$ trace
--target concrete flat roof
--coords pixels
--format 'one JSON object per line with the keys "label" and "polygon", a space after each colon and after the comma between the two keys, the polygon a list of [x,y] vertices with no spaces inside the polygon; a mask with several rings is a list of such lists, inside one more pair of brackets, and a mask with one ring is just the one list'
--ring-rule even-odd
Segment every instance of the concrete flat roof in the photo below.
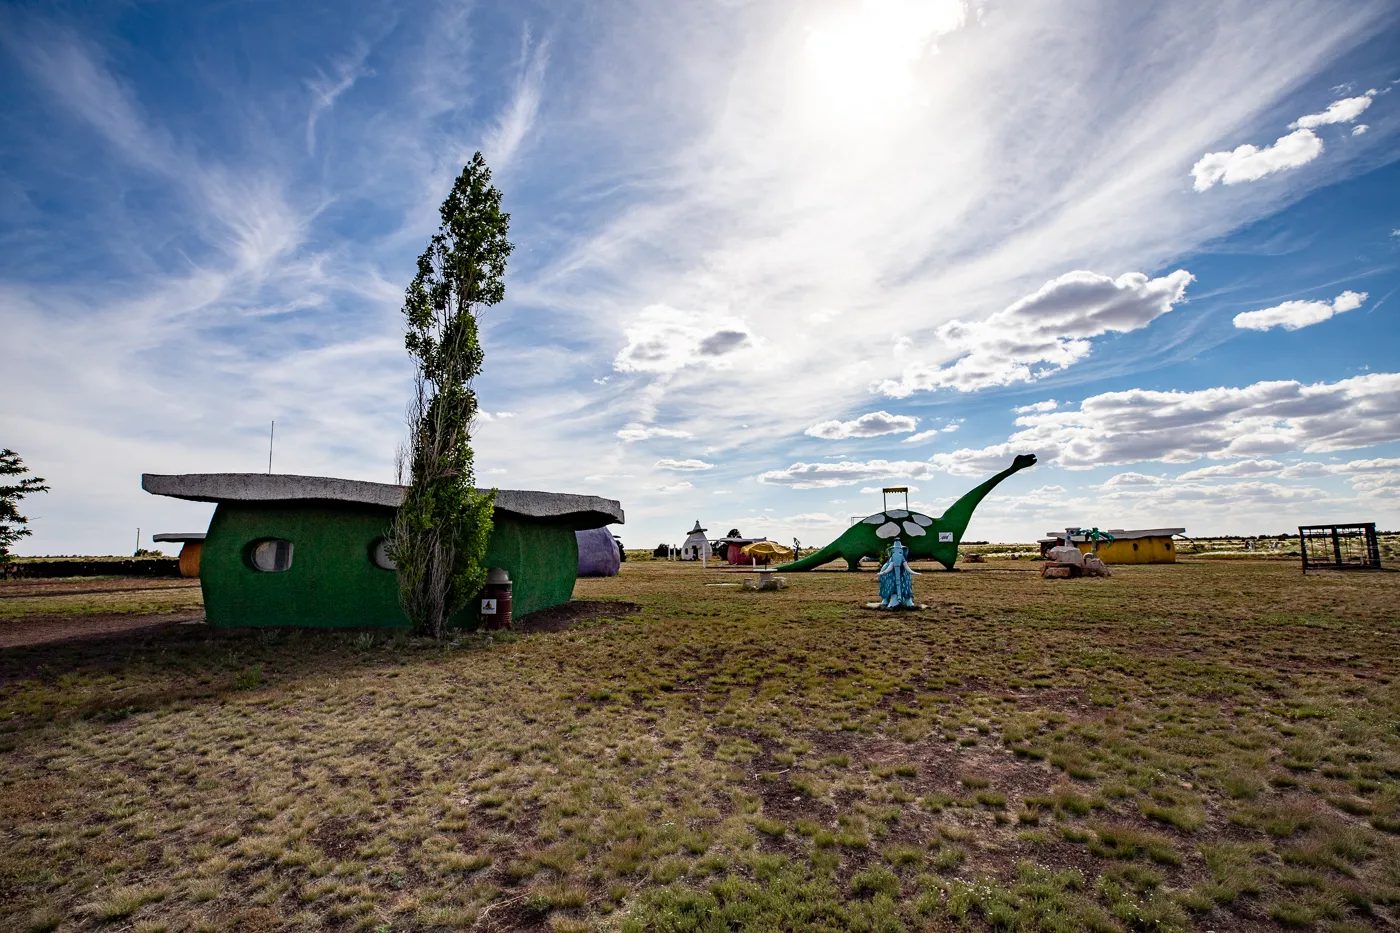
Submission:
{"label": "concrete flat roof", "polygon": [[191,532],[189,533],[160,533],[152,536],[152,542],[200,542],[204,541],[206,537],[206,533],[200,532]]}
{"label": "concrete flat roof", "polygon": [[[1128,530],[1120,529],[1103,529],[1109,534],[1113,535],[1115,540],[1124,539],[1130,540],[1151,537],[1168,537],[1179,534],[1184,535],[1186,528],[1159,528],[1155,529]],[[1046,533],[1048,538],[1064,538],[1064,531]],[[1075,540],[1084,540],[1084,534],[1082,529],[1081,532],[1075,535]]]}
{"label": "concrete flat roof", "polygon": [[[149,493],[192,501],[213,502],[332,501],[396,508],[401,504],[406,486],[336,478],[258,473],[154,474],[142,473],[142,488]],[[619,501],[594,496],[520,490],[497,490],[495,505],[497,510],[529,518],[562,520],[577,531],[625,522],[624,513]]]}

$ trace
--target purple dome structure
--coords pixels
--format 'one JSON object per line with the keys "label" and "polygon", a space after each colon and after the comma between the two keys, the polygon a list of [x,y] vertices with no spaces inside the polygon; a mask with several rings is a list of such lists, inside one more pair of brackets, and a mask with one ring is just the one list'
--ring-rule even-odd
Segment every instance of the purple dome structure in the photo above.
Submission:
{"label": "purple dome structure", "polygon": [[578,577],[603,576],[614,576],[618,574],[620,566],[620,553],[619,546],[608,527],[600,527],[576,532],[578,548]]}

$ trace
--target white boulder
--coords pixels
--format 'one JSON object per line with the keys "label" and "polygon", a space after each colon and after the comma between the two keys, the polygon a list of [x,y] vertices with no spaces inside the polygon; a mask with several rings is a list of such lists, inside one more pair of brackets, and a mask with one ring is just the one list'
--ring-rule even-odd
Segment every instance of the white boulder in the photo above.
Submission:
{"label": "white boulder", "polygon": [[1107,577],[1111,576],[1110,570],[1101,559],[1094,555],[1084,555],[1083,561],[1084,573],[1087,576],[1092,576]]}

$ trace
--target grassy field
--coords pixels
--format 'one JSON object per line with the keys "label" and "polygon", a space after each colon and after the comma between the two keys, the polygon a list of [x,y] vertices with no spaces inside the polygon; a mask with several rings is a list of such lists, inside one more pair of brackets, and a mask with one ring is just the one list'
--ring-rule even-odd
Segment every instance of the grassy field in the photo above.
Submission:
{"label": "grassy field", "polygon": [[[1252,539],[1254,548],[1246,549],[1246,537],[1191,538],[1177,541],[1176,548],[1179,556],[1187,558],[1216,559],[1283,560],[1297,564],[1300,558],[1299,542],[1296,535],[1290,539],[1258,538]],[[1033,559],[1039,556],[1039,545],[1033,542],[1014,543],[963,544],[960,548],[960,559],[975,554],[987,560],[1013,559]],[[1378,543],[1383,562],[1400,561],[1400,534],[1378,534]],[[652,551],[628,549],[628,559],[634,561],[653,561]]]}
{"label": "grassy field", "polygon": [[7,621],[44,616],[55,617],[101,615],[141,615],[164,612],[202,611],[202,597],[197,579],[159,578],[79,577],[81,578],[15,579],[0,582],[0,625]]}
{"label": "grassy field", "polygon": [[676,562],[627,562],[620,578],[580,580],[576,598],[609,602],[599,620],[553,635],[471,637],[447,646],[359,633],[219,633],[186,626],[146,634],[0,651],[0,926],[34,930],[507,929],[658,931],[785,930],[1392,930],[1400,905],[1400,578],[1393,572],[1301,575],[1294,564],[1237,561],[1115,568],[1111,579],[1041,581],[1034,562],[998,562],[915,578],[926,611],[895,616],[860,609],[876,590],[873,573],[791,575],[791,589],[761,593],[714,585],[739,578]]}

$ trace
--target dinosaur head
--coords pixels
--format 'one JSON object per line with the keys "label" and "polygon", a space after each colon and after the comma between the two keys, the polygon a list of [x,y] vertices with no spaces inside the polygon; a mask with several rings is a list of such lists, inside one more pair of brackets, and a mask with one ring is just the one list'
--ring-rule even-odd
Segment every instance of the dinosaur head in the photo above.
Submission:
{"label": "dinosaur head", "polygon": [[1033,454],[1023,454],[1015,457],[1012,467],[1013,470],[1021,470],[1032,466],[1037,463],[1037,457]]}

